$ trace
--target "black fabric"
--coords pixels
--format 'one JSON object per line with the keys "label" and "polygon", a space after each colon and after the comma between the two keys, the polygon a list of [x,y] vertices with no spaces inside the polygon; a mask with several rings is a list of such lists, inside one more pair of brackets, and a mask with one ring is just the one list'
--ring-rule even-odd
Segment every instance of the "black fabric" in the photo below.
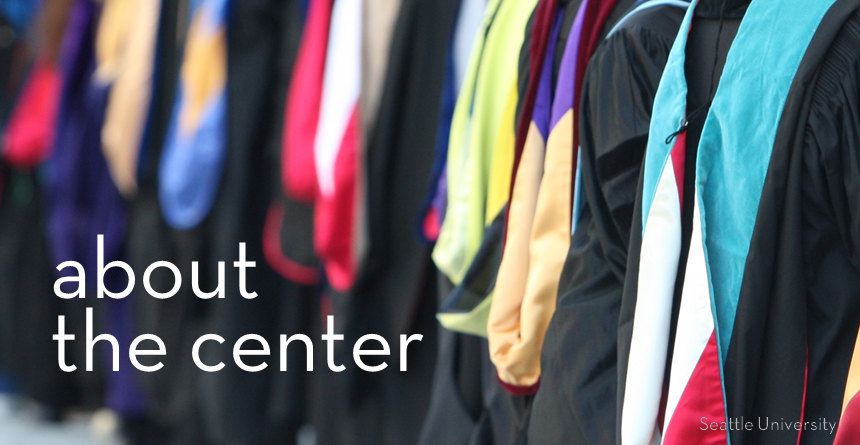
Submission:
{"label": "black fabric", "polygon": [[[299,1],[250,0],[236,3],[232,9],[227,38],[228,51],[227,70],[227,158],[221,188],[208,222],[209,276],[217,279],[216,262],[224,261],[229,267],[238,257],[240,243],[246,243],[246,259],[257,264],[247,270],[246,291],[258,293],[255,299],[245,299],[240,294],[239,274],[233,269],[224,274],[225,299],[207,301],[211,311],[206,328],[223,336],[227,345],[231,345],[241,336],[251,333],[262,335],[271,347],[278,344],[278,334],[305,331],[301,314],[311,298],[309,290],[284,280],[265,261],[262,248],[263,230],[272,195],[272,184],[278,182],[279,164],[271,161],[272,145],[279,144],[284,92],[281,76],[281,57],[291,62],[295,57],[299,35],[290,16],[300,14]],[[233,364],[232,348],[213,346],[201,350],[201,358],[207,363],[224,362],[227,366],[219,372],[201,374],[199,390],[202,398],[206,431],[217,444],[244,444],[292,443],[303,420],[303,372],[280,373],[275,361],[269,358],[266,370],[254,373],[243,371]],[[293,366],[301,366],[300,348],[293,348]],[[285,42],[282,35],[285,31],[293,38]],[[261,361],[246,360],[253,365]]]}
{"label": "black fabric", "polygon": [[490,358],[488,341],[481,339],[482,372],[481,377],[484,409],[478,420],[470,445],[483,445],[487,444],[504,445],[523,445],[527,443],[526,433],[533,396],[514,396],[501,386],[495,367]]}
{"label": "black fabric", "polygon": [[518,96],[515,114],[515,119],[513,125],[516,127],[520,121],[524,104],[524,100],[531,76],[530,69],[530,53],[529,49],[531,45],[532,34],[534,26],[536,7],[531,13],[526,25],[524,33],[523,42],[519,50],[518,69],[518,78],[517,83]]}
{"label": "black fabric", "polygon": [[295,263],[308,268],[318,268],[319,262],[313,245],[313,224],[314,214],[312,205],[292,199],[285,194],[278,183],[273,193],[277,201],[272,205],[281,207],[284,216],[280,233],[280,248],[284,256]]}
{"label": "black fabric", "polygon": [[[481,356],[480,339],[444,329],[438,329],[439,346],[428,413],[418,440],[418,445],[467,444],[474,435],[475,426],[482,410],[482,394],[480,381],[481,373]],[[453,284],[440,272],[438,278],[439,302],[441,307],[443,300],[452,290]]]}
{"label": "black fabric", "polygon": [[[639,2],[638,0],[617,0],[617,2],[607,18],[603,28],[598,36],[600,42],[598,46],[604,43],[607,38],[608,34],[621,19],[634,9]],[[591,60],[593,60],[593,54]]]}
{"label": "black fabric", "polygon": [[543,345],[541,387],[536,396],[529,431],[529,444],[611,444],[615,442],[616,352],[618,314],[626,268],[628,242],[638,179],[647,141],[652,102],[670,49],[685,11],[675,6],[658,6],[635,15],[600,46],[590,61],[583,89],[581,107],[581,138],[583,207],[560,282],[558,303]]}
{"label": "black fabric", "polygon": [[713,19],[717,19],[721,18],[728,19],[741,19],[752,0],[702,0],[697,4],[695,12],[695,17]]}
{"label": "black fabric", "polygon": [[579,8],[582,2],[578,0],[558,0],[558,6],[563,15],[559,35],[558,42],[556,46],[553,63],[552,80],[553,89],[558,81],[558,76],[565,49]]}
{"label": "black fabric", "polygon": [[[316,267],[317,261],[313,247],[313,211],[311,206],[288,198],[284,195],[279,175],[281,162],[283,128],[286,98],[302,34],[304,17],[301,1],[289,0],[275,12],[279,17],[277,28],[278,44],[274,66],[277,71],[274,90],[274,99],[270,109],[271,130],[267,134],[268,161],[274,168],[271,180],[273,200],[284,203],[284,223],[281,234],[282,245],[299,246],[293,250],[285,249],[287,256],[305,266]],[[271,393],[266,415],[271,425],[265,439],[269,444],[290,444],[295,440],[298,428],[311,421],[309,405],[313,397],[314,375],[303,371],[306,359],[305,351],[300,347],[289,348],[287,361],[293,372],[279,372],[273,376],[270,386]],[[277,319],[275,333],[279,334],[310,333],[319,325],[319,301],[316,287],[285,282],[281,288],[278,307],[280,313]]]}

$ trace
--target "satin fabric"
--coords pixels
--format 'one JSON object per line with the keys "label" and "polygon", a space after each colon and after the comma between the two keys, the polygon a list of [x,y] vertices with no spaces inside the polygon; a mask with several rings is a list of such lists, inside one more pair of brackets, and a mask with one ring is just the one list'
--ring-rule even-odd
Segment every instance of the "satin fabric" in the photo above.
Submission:
{"label": "satin fabric", "polygon": [[855,397],[848,403],[847,403],[842,415],[843,422],[840,423],[833,441],[833,445],[849,445],[858,443],[860,440],[860,424],[852,420],[860,418],[860,398]]}
{"label": "satin fabric", "polygon": [[[501,126],[492,158],[487,192],[486,213],[487,220],[480,244],[461,282],[453,290],[443,304],[437,315],[439,322],[447,329],[486,338],[488,334],[487,329],[496,278],[501,260],[504,226],[511,179],[515,138],[513,126]],[[515,118],[518,90],[514,84],[509,93],[504,112],[506,122],[512,122]]]}
{"label": "satin fabric", "polygon": [[[502,111],[501,124],[498,128],[493,148],[490,151],[488,164],[489,168],[486,186],[486,200],[484,208],[484,228],[480,242],[461,280],[455,287],[441,307],[437,317],[445,328],[463,333],[487,337],[487,325],[493,297],[493,289],[501,258],[501,250],[505,212],[509,197],[516,140],[515,124],[517,117],[517,107],[523,99],[520,95],[519,84],[525,83],[527,79],[519,79],[510,86]],[[528,26],[526,30],[528,34],[521,45],[521,58],[527,55],[530,44],[532,27]],[[433,205],[442,206],[447,210],[447,200]],[[446,185],[444,177],[440,182],[440,187]],[[518,77],[528,72],[520,70]]]}
{"label": "satin fabric", "polygon": [[[556,168],[564,168],[565,163],[548,155],[546,145],[551,130],[556,130],[553,120],[561,118],[552,115],[554,107],[552,76],[552,64],[561,26],[561,15],[554,11],[556,16],[552,24],[541,70],[531,70],[530,74],[539,78],[533,109],[528,114],[524,108],[523,118],[529,115],[532,122],[523,149],[521,161],[517,170],[509,209],[504,248],[488,323],[488,337],[492,359],[503,382],[513,385],[529,387],[537,383],[539,376],[539,358],[542,333],[552,314],[553,303],[548,311],[538,303],[533,314],[525,301],[529,282],[529,266],[534,254],[530,251],[532,230],[544,174]],[[566,48],[562,69],[559,73],[560,78],[569,73],[574,51],[568,52]],[[558,88],[556,100],[565,92],[570,92],[569,88]],[[541,32],[536,21],[533,33]],[[576,33],[577,28],[575,24],[571,32]]]}
{"label": "satin fabric", "polygon": [[[860,400],[857,396],[860,392],[860,333],[857,334],[858,341],[855,346],[848,374],[843,398],[842,411],[842,415],[845,416],[848,409],[854,399]],[[856,401],[854,405],[858,405]],[[855,410],[858,408],[852,408]]]}
{"label": "satin fabric", "polygon": [[[519,112],[515,123],[516,133],[516,140],[513,171],[517,172],[520,159],[528,138],[532,120],[532,116],[540,86],[541,78],[540,73],[545,63],[544,59],[550,44],[555,45],[556,42],[552,41],[548,31],[552,29],[558,7],[558,0],[545,0],[539,2],[532,17],[531,33],[527,52],[521,50],[521,59],[527,55],[527,68],[530,76],[523,95],[518,104]],[[512,183],[510,187],[512,196],[514,184]]]}

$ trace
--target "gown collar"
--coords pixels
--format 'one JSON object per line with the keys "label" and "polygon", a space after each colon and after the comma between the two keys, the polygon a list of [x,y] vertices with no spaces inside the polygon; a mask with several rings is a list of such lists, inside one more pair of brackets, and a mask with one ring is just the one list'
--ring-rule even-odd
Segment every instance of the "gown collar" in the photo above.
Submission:
{"label": "gown collar", "polygon": [[723,15],[723,19],[741,19],[752,0],[700,0],[695,12],[695,17],[710,19],[719,19],[724,2],[725,8]]}

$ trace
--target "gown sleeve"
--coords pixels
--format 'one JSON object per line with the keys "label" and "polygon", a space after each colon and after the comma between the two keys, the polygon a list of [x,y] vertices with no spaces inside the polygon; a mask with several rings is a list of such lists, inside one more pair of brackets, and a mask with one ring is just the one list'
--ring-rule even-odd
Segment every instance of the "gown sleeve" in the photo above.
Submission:
{"label": "gown sleeve", "polygon": [[[810,400],[819,410],[811,414],[841,417],[839,424],[847,427],[837,429],[834,444],[856,443],[860,436],[860,430],[850,427],[860,422],[860,346],[858,334],[859,305],[856,299],[856,290],[860,284],[860,54],[856,50],[860,42],[860,15],[856,12],[842,28],[829,50],[820,68],[810,102],[809,113],[803,137],[804,176],[801,188],[803,203],[803,244],[807,282],[810,289],[807,293],[807,306],[811,309],[808,321],[809,362],[820,376],[810,387]],[[831,398],[821,398],[820,393],[832,394]]]}

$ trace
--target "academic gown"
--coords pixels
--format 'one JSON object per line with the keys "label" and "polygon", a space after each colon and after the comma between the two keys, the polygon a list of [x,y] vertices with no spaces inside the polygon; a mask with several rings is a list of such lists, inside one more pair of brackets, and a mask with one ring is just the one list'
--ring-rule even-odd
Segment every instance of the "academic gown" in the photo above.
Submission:
{"label": "academic gown", "polygon": [[613,443],[615,435],[616,346],[618,311],[625,272],[627,248],[633,206],[641,162],[644,154],[652,103],[668,54],[685,10],[671,4],[649,8],[632,15],[601,44],[589,63],[582,93],[580,129],[580,145],[582,178],[580,192],[584,202],[560,281],[556,311],[548,327],[541,356],[541,387],[535,398],[529,430],[529,442],[536,444],[572,443]]}
{"label": "academic gown", "polygon": [[[157,372],[140,374],[150,408],[149,412],[157,426],[150,428],[150,433],[160,435],[158,442],[173,445],[192,443],[204,445],[212,443],[204,438],[200,402],[197,389],[200,372],[182,351],[190,351],[195,340],[205,332],[206,302],[193,295],[191,287],[191,261],[199,261],[203,243],[202,228],[180,231],[169,228],[162,215],[158,192],[159,161],[173,110],[185,26],[179,20],[187,12],[188,2],[184,0],[164,0],[162,4],[156,48],[156,69],[153,79],[153,94],[139,159],[138,193],[128,201],[128,223],[125,247],[128,262],[134,270],[137,277],[141,277],[148,266],[157,261],[170,261],[178,267],[183,277],[183,283],[177,295],[165,300],[153,299],[139,287],[133,297],[135,313],[134,323],[137,335],[147,333],[158,335],[164,341],[168,354],[160,358],[165,367]],[[155,290],[169,290],[174,284],[172,273],[161,270],[152,273],[151,282]],[[201,281],[201,289],[208,291],[212,289],[207,282]],[[207,267],[201,267],[201,280],[206,280]]]}
{"label": "academic gown", "polygon": [[[430,402],[418,441],[420,445],[451,443],[466,443],[472,436],[482,407],[481,366],[483,357],[481,339],[445,329],[438,329],[438,349]],[[444,79],[439,110],[439,118],[436,136],[436,152],[427,192],[416,226],[420,239],[430,245],[437,239],[446,207],[446,187],[445,174],[449,137],[457,97],[464,81],[469,57],[480,29],[485,5],[484,0],[467,0],[459,2],[456,23],[452,30],[446,54]],[[443,274],[438,273],[438,302],[441,307],[453,287]]]}
{"label": "academic gown", "polygon": [[[263,236],[263,248],[267,263],[285,280],[281,294],[284,301],[279,303],[281,313],[278,317],[278,333],[304,333],[314,340],[322,333],[320,298],[318,292],[322,274],[313,244],[314,206],[293,196],[284,186],[284,177],[276,173],[272,178],[271,203],[267,214]],[[275,374],[271,387],[274,394],[268,410],[268,417],[277,419],[295,436],[295,428],[307,423],[323,426],[332,393],[324,372],[305,373],[305,351],[298,346],[288,350],[289,372]],[[300,61],[297,57],[303,35],[310,25],[310,14],[302,15],[300,2],[289,2],[289,6],[281,8],[284,15],[277,29],[281,38],[275,67],[278,73],[274,89],[276,98],[273,110],[269,111],[275,120],[269,135],[272,139],[268,144],[268,159],[286,174],[300,171],[291,164],[284,146],[290,124],[296,122],[284,118],[288,112],[288,91]],[[314,358],[314,370],[324,370],[327,365],[323,354],[317,353]],[[325,437],[326,431],[322,427],[316,431],[319,439]],[[290,437],[283,439],[289,444],[294,439]]]}
{"label": "academic gown", "polygon": [[[734,322],[722,367],[724,395],[716,391],[716,400],[724,399],[726,417],[754,422],[766,418],[790,422],[840,419],[846,392],[846,382],[856,341],[860,310],[856,296],[860,283],[856,255],[856,200],[857,154],[860,137],[856,134],[858,99],[858,38],[860,31],[859,1],[841,0],[827,9],[794,73],[778,123],[745,260]],[[708,106],[710,82],[690,80],[719,70],[728,48],[715,44],[722,2],[703,0],[695,16],[687,49],[688,113],[695,100]],[[628,266],[619,322],[619,429],[624,412],[625,376],[634,371],[629,366],[638,272],[645,265],[639,257],[643,242],[642,198],[637,198],[633,219]],[[735,429],[729,432],[732,444],[774,444],[778,443],[833,444],[835,436],[827,430],[759,429],[757,424],[753,429]],[[689,119],[686,159],[696,158],[702,123]],[[687,259],[692,216],[682,213],[682,253],[679,270],[694,263]],[[729,2],[723,12],[724,34],[730,19],[743,17],[748,1]],[[691,55],[718,49],[717,70],[712,59],[696,63]],[[679,327],[678,295],[683,279],[676,281],[672,332]],[[687,160],[684,177],[683,208],[692,200]],[[717,24],[708,37],[699,39],[694,34],[708,19]],[[670,348],[669,362],[680,360],[678,347]],[[842,418],[843,425],[854,425],[856,418]],[[856,438],[848,437],[844,443],[854,443]],[[720,84],[729,81],[721,75]]]}
{"label": "academic gown", "polygon": [[[393,444],[416,442],[429,404],[431,382],[436,357],[435,276],[428,247],[418,240],[414,223],[421,206],[434,155],[438,110],[433,104],[439,104],[444,76],[444,61],[448,38],[456,16],[457,1],[403,0],[394,26],[384,83],[375,119],[360,161],[366,179],[363,204],[367,231],[366,249],[352,289],[334,297],[334,313],[337,325],[344,329],[346,340],[337,346],[337,355],[348,357],[354,341],[364,334],[375,333],[384,336],[393,348],[387,369],[378,373],[361,372],[350,360],[345,360],[346,371],[335,377],[345,390],[330,404],[347,412],[346,418],[328,418],[343,431],[342,443]],[[408,372],[396,371],[400,349],[396,347],[402,334],[422,334],[423,341],[411,343],[408,350]],[[325,423],[317,426],[328,442],[332,439]]]}
{"label": "academic gown", "polygon": [[[274,121],[268,134],[267,159],[276,168],[271,178],[271,203],[267,214],[263,237],[263,247],[267,263],[287,281],[282,287],[277,333],[305,333],[313,339],[319,335],[321,318],[319,312],[318,288],[320,272],[311,241],[313,237],[313,210],[310,205],[290,198],[285,194],[279,173],[283,160],[282,142],[284,131],[287,93],[296,62],[305,19],[300,1],[290,1],[280,9],[280,19],[277,28],[279,38],[274,68],[278,71],[275,83],[276,98],[269,110]],[[290,443],[297,427],[312,422],[313,409],[309,400],[317,406],[327,403],[321,395],[320,373],[304,373],[305,351],[301,348],[290,348],[287,359],[292,371],[275,375],[270,386],[274,394],[268,408],[268,417],[283,426],[280,430],[292,436],[283,438],[286,443]],[[315,359],[315,368],[325,365],[319,354]],[[280,208],[283,222],[278,226],[276,217]]]}
{"label": "academic gown", "polygon": [[[523,404],[513,404],[510,396],[503,390],[495,376],[495,368],[489,358],[487,341],[474,333],[464,334],[443,322],[444,329],[440,329],[439,338],[440,346],[430,408],[423,427],[419,445],[458,443],[464,444],[513,443],[518,439],[519,416]],[[460,285],[455,287],[440,271],[439,276],[439,292],[440,314],[451,312],[451,303],[456,301],[470,309],[484,298],[493,281],[499,263],[502,218],[498,217],[485,228],[481,245]],[[423,218],[437,212],[434,216],[444,218],[446,202],[437,195],[445,193],[446,182],[444,172],[450,128],[450,121],[437,135],[437,141],[444,149],[440,165],[434,165],[434,174],[431,178],[430,195],[424,206],[432,211],[420,213]],[[533,10],[526,25],[519,56],[517,87],[507,99],[517,99],[511,111],[516,117],[517,110],[522,108],[522,98],[528,83],[529,50],[535,14]],[[513,137],[497,143],[495,157],[499,151],[512,149]],[[515,119],[503,121],[502,132],[513,134]],[[427,233],[429,217],[420,222]],[[494,209],[493,198],[488,198],[487,209]],[[485,316],[483,326],[474,326],[486,334]],[[478,31],[487,33],[488,22]],[[468,5],[462,1],[460,15]],[[456,95],[450,104],[452,114]],[[494,159],[493,172],[499,167]],[[500,167],[507,169],[509,177],[510,165]],[[509,184],[502,184],[505,193]]]}
{"label": "academic gown", "polygon": [[[480,302],[491,288],[499,261],[502,218],[497,216],[485,229],[481,245],[461,284],[455,288],[443,274],[439,276],[440,321],[446,329],[441,329],[439,335],[440,348],[434,379],[433,395],[419,443],[423,445],[457,443],[481,444],[490,443],[500,444],[512,443],[518,439],[518,408],[523,404],[515,404],[497,381],[494,367],[491,363],[486,339],[475,336],[482,331],[486,336],[486,316],[475,315],[480,311]],[[428,239],[435,239],[439,226],[432,220],[445,217],[445,169],[451,114],[447,122],[437,135],[437,159],[430,185],[430,193],[422,213],[421,227]],[[500,133],[510,135],[497,141],[490,177],[487,204],[488,212],[499,212],[498,205],[503,205],[510,179],[510,156],[513,146],[513,127],[515,119],[506,119]],[[514,116],[528,82],[528,52],[533,26],[533,11],[525,30],[518,73],[518,88],[512,91],[508,97],[510,110],[505,111],[505,116]],[[457,31],[453,39],[449,63],[459,61],[464,74],[468,57],[456,57],[457,50],[461,49],[463,15],[474,14],[474,5],[469,2],[461,2]],[[456,97],[452,90],[449,103],[443,98],[442,108],[448,107],[452,114]],[[471,323],[450,323],[448,317],[471,317]],[[446,80],[446,85],[455,79],[462,80],[463,76],[451,75]],[[473,327],[467,334],[461,333],[467,327]],[[568,30],[571,20],[567,20],[565,26]],[[462,313],[463,308],[471,313]]]}
{"label": "academic gown", "polygon": [[[303,288],[285,280],[265,261],[263,233],[274,189],[277,163],[270,159],[280,140],[281,101],[271,91],[284,91],[283,78],[291,69],[302,14],[297,2],[243,1],[233,11],[233,24],[228,37],[228,73],[227,162],[222,183],[211,214],[198,226],[189,230],[170,229],[161,216],[157,192],[158,160],[171,115],[182,42],[175,33],[183,34],[176,21],[187,4],[175,0],[164,5],[158,52],[159,67],[143,158],[139,193],[132,203],[129,248],[138,277],[154,261],[169,260],[179,267],[184,279],[178,295],[163,301],[142,294],[138,308],[138,330],[160,335],[169,351],[189,351],[194,341],[207,331],[221,334],[232,344],[241,334],[256,333],[265,336],[270,345],[277,345],[276,333],[308,331],[303,324],[312,319],[304,312],[309,300]],[[200,349],[202,360],[231,364],[219,373],[205,374],[182,354],[168,354],[162,371],[144,376],[166,443],[290,443],[305,414],[302,372],[278,373],[274,362],[263,373],[249,374],[233,366],[229,348],[205,348]],[[200,289],[207,293],[215,288],[217,280],[216,261],[225,261],[224,299],[215,301],[198,299],[191,291],[191,261],[200,262]],[[239,242],[246,242],[246,259],[257,263],[248,271],[247,290],[258,293],[256,300],[245,300],[239,295],[238,272],[231,264],[238,259]],[[168,289],[173,283],[172,274],[153,273],[153,288]],[[304,366],[299,347],[290,352],[291,369]],[[281,225],[271,224],[277,233]],[[236,412],[235,406],[248,407]]]}
{"label": "academic gown", "polygon": [[[285,73],[289,73],[298,47],[300,12],[297,1],[255,0],[235,3],[232,8],[227,41],[227,152],[223,181],[208,221],[207,234],[208,243],[209,279],[205,289],[213,289],[218,260],[226,263],[223,300],[210,300],[208,329],[223,336],[229,346],[244,334],[253,333],[263,336],[275,351],[279,335],[308,331],[306,323],[312,320],[307,310],[313,301],[311,289],[283,278],[265,261],[264,232],[274,187],[279,183],[277,165],[270,157],[281,136]],[[304,351],[300,348],[291,348],[289,372],[281,372],[274,357],[267,359],[268,367],[261,372],[249,373],[232,364],[232,350],[228,346],[206,350],[205,363],[225,362],[228,366],[216,373],[207,373],[201,376],[199,389],[204,405],[204,422],[214,443],[257,444],[294,443],[297,429],[304,423],[305,380],[312,376],[304,371]],[[246,290],[257,294],[255,299],[245,299],[240,294],[239,273],[230,265],[239,257],[239,243],[246,243],[246,259],[257,264],[247,270]],[[248,364],[260,363],[249,359]]]}

